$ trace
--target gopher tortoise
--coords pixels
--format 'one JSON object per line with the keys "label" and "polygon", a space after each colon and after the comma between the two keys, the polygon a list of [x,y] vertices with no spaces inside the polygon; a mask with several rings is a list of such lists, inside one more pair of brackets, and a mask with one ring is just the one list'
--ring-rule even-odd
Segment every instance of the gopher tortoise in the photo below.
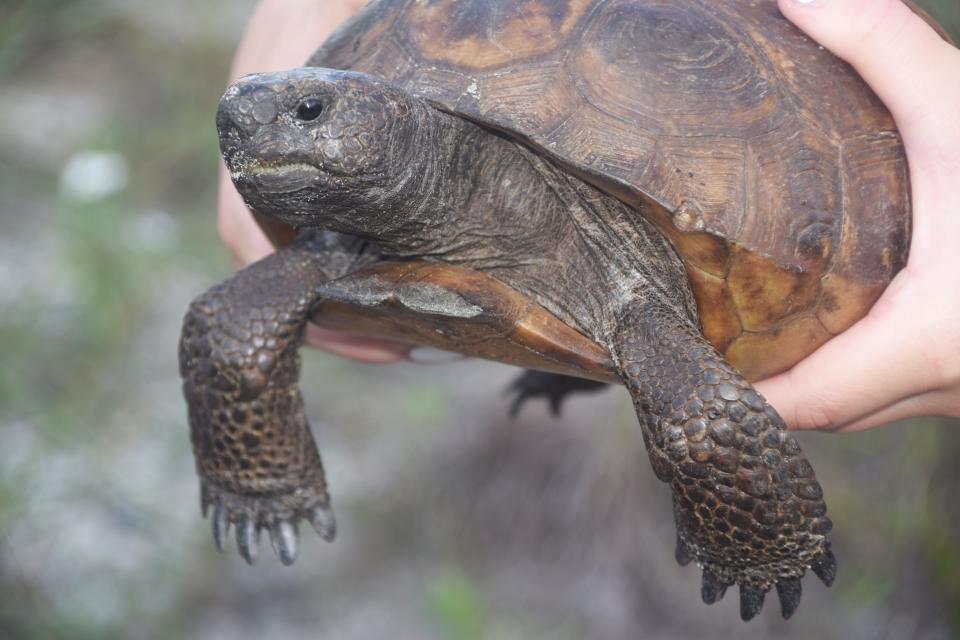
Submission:
{"label": "gopher tortoise", "polygon": [[703,570],[702,598],[709,604],[738,584],[742,618],[756,616],[770,587],[776,587],[785,618],[796,610],[807,568],[829,585],[836,572],[823,493],[795,437],[749,382],[785,369],[863,316],[906,260],[911,220],[905,155],[890,114],[852,70],[786,22],[772,0],[385,0],[372,3],[324,44],[304,68],[244,77],[227,89],[216,114],[222,153],[238,191],[281,249],[195,299],[184,321],[179,355],[205,514],[212,505],[214,536],[220,548],[232,525],[242,557],[253,563],[263,528],[284,564],[296,559],[298,522],[304,518],[327,540],[336,533],[325,478],[298,387],[298,354],[308,319],[330,327],[439,347],[531,368],[514,386],[518,401],[543,395],[556,406],[567,392],[613,382],[631,393],[655,476],[671,487],[679,563],[696,562]]}

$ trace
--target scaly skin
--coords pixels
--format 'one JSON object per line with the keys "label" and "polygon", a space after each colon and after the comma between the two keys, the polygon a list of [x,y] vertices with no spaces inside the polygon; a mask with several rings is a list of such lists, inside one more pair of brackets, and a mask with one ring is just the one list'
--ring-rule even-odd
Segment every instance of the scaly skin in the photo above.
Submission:
{"label": "scaly skin", "polygon": [[319,454],[307,421],[298,384],[299,362],[297,351],[302,343],[307,320],[316,301],[316,287],[325,280],[344,273],[366,261],[360,242],[311,233],[206,292],[193,302],[184,320],[179,352],[184,394],[188,402],[192,442],[200,478],[203,513],[213,504],[213,533],[220,549],[231,525],[236,525],[238,548],[250,564],[256,559],[260,529],[268,529],[278,555],[285,564],[291,564],[297,555],[297,521],[305,517],[325,540],[334,539],[335,523]]}
{"label": "scaly skin", "polygon": [[[633,399],[656,476],[672,486],[679,562],[694,560],[703,568],[703,600],[719,600],[728,585],[739,584],[743,619],[757,615],[767,590],[776,585],[784,616],[791,616],[800,601],[800,578],[810,567],[829,585],[836,571],[826,535],[831,527],[814,473],[774,410],[703,338],[685,268],[667,240],[638,212],[515,142],[427,105],[382,81],[361,74],[316,68],[244,78],[226,92],[218,114],[222,151],[238,188],[251,208],[303,229],[327,229],[373,242],[385,258],[442,261],[477,269],[501,280],[608,349]],[[321,281],[350,272],[362,251],[323,243],[308,234],[292,245],[197,299],[185,321],[181,361],[204,500],[215,503],[214,534],[221,541],[230,522],[237,523],[241,552],[250,561],[259,528],[269,527],[283,562],[294,561],[297,519],[312,519],[323,536],[332,537],[329,499],[297,386],[297,349]],[[568,378],[529,374],[516,385],[517,409],[526,397],[545,396],[556,406],[568,391],[596,384],[572,384]]]}
{"label": "scaly skin", "polygon": [[[825,536],[831,529],[821,489],[794,436],[786,432],[782,419],[745,380],[706,343],[697,329],[681,322],[679,330],[663,334],[661,328],[679,324],[670,311],[654,305],[641,305],[624,317],[619,349],[625,383],[632,395],[656,477],[672,486],[677,538],[676,559],[683,566],[696,559],[703,569],[702,599],[709,605],[721,599],[729,585],[740,584],[742,618],[747,621],[760,612],[766,592],[775,584],[784,619],[794,615],[802,594],[800,579],[809,565],[829,585],[835,577],[835,562]],[[515,415],[527,399],[545,396],[556,416],[569,393],[602,389],[603,383],[530,370],[516,379],[509,388],[515,395],[510,414]]]}
{"label": "scaly skin", "polygon": [[741,616],[747,621],[760,611],[765,593],[776,583],[784,617],[792,615],[800,599],[800,579],[810,565],[829,584],[835,568],[826,535],[832,528],[815,474],[777,412],[707,343],[698,330],[656,303],[637,302],[623,315],[615,349],[625,384],[632,395],[653,469],[659,479],[671,485],[678,538],[677,558],[683,565],[693,558],[704,570],[703,600],[709,604],[719,599],[728,585],[741,585]]}

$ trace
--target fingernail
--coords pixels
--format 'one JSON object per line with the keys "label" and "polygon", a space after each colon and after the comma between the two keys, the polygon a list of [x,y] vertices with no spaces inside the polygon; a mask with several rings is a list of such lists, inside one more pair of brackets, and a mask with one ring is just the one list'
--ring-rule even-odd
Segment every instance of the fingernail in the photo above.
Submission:
{"label": "fingernail", "polygon": [[408,353],[408,357],[411,361],[423,364],[439,364],[453,362],[466,357],[461,354],[432,347],[424,346],[419,346],[411,349]]}

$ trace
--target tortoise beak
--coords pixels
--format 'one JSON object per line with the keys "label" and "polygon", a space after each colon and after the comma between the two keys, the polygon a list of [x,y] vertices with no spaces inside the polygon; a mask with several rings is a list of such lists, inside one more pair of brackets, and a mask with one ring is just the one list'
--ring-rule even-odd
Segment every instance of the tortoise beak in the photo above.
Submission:
{"label": "tortoise beak", "polygon": [[277,121],[282,109],[284,96],[277,93],[277,82],[269,83],[269,76],[257,74],[242,78],[233,84],[221,98],[216,117],[221,153],[234,181],[242,192],[247,188],[254,187],[265,193],[286,193],[308,187],[320,173],[313,160],[314,153],[309,137],[298,134]]}
{"label": "tortoise beak", "polygon": [[245,143],[251,139],[264,126],[275,122],[280,112],[277,95],[267,84],[258,81],[258,74],[242,78],[229,87],[220,100],[216,116],[216,122],[220,143],[221,152],[228,165],[233,171]]}

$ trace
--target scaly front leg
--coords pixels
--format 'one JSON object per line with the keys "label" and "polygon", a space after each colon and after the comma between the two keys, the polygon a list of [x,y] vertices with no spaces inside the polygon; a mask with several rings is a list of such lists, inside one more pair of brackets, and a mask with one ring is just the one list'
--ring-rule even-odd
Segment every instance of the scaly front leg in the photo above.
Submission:
{"label": "scaly front leg", "polygon": [[800,579],[809,567],[829,586],[835,577],[836,565],[826,534],[832,529],[820,487],[795,438],[789,434],[777,412],[708,344],[689,320],[679,318],[675,312],[656,302],[634,302],[622,316],[613,343],[623,379],[633,398],[651,463],[658,478],[670,484],[673,491],[674,515],[678,533],[677,560],[683,565],[694,559],[703,569],[702,598],[709,604],[718,600],[729,585],[739,584],[741,617],[746,621],[759,613],[766,592],[776,584],[784,618],[792,616],[802,595]]}
{"label": "scaly front leg", "polygon": [[192,443],[201,485],[201,502],[204,515],[213,506],[213,536],[221,550],[231,525],[235,526],[240,553],[251,565],[257,557],[260,529],[268,529],[274,548],[284,564],[291,564],[297,555],[297,524],[300,518],[308,520],[323,539],[333,540],[335,524],[320,457],[307,421],[298,384],[300,347],[308,318],[316,302],[316,289],[324,280],[341,275],[370,260],[359,241],[330,234],[308,232],[287,247],[241,271],[194,300],[184,320],[179,352],[184,393],[188,404]]}

